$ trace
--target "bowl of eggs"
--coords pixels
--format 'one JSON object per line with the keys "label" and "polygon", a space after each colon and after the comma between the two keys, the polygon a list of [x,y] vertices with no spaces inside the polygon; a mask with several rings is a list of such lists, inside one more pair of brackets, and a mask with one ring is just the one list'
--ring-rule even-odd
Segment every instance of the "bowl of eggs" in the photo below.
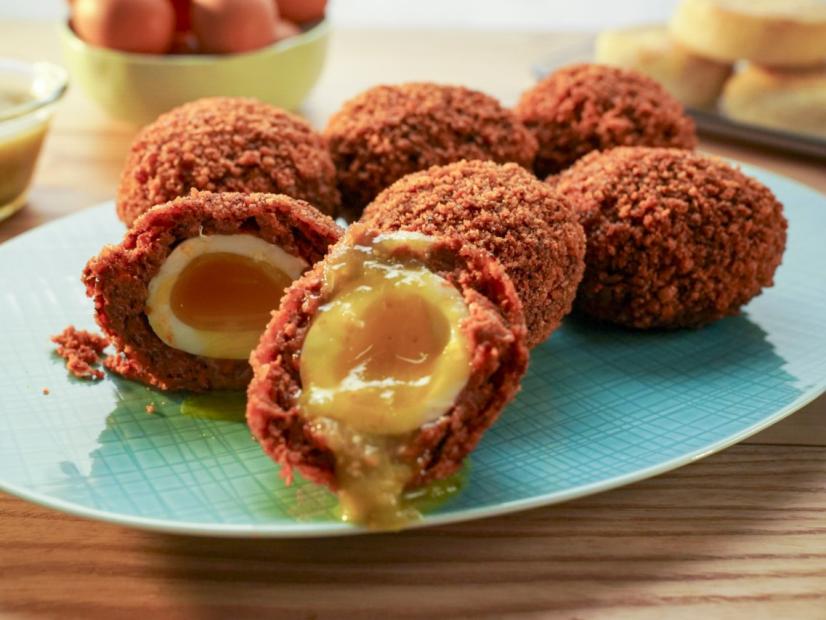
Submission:
{"label": "bowl of eggs", "polygon": [[112,117],[135,124],[144,124],[166,111],[185,102],[208,96],[240,96],[253,97],[286,109],[295,109],[302,103],[320,75],[326,54],[329,30],[324,14],[327,0],[72,0],[70,20],[60,30],[65,61],[74,81]]}

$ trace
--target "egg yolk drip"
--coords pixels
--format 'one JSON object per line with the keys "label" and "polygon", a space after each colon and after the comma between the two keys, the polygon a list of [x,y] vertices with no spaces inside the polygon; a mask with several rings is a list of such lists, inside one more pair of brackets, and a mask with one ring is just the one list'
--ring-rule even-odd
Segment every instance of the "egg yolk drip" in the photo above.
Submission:
{"label": "egg yolk drip", "polygon": [[401,245],[423,252],[432,240],[414,233],[395,233],[374,238],[372,245],[345,246],[327,258],[322,294],[327,302],[321,306],[306,335],[300,358],[302,392],[298,401],[303,415],[312,420],[313,431],[325,438],[336,459],[336,473],[343,518],[380,529],[397,528],[418,515],[414,509],[403,506],[402,493],[416,471],[400,457],[403,448],[417,430],[441,417],[454,405],[470,374],[470,346],[461,327],[469,312],[460,292],[449,282],[426,267],[419,259],[391,259],[390,250]]}
{"label": "egg yolk drip", "polygon": [[222,359],[246,359],[256,345],[273,309],[277,308],[284,291],[307,267],[304,261],[257,237],[239,234],[203,236],[186,240],[175,248],[150,283],[146,311],[151,326],[160,339],[170,346],[193,354]]}

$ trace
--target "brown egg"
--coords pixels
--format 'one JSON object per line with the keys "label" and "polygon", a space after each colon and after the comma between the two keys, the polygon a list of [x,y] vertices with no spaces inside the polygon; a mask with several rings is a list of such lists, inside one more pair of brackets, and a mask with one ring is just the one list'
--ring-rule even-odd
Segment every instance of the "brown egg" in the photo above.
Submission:
{"label": "brown egg", "polygon": [[277,41],[300,34],[301,30],[296,24],[286,19],[279,19],[276,25],[275,33]]}
{"label": "brown egg", "polygon": [[190,55],[199,53],[200,49],[198,40],[192,32],[176,32],[170,52],[171,54],[184,55]]}
{"label": "brown egg", "polygon": [[175,12],[176,20],[176,32],[185,33],[191,29],[191,0],[170,0]]}
{"label": "brown egg", "polygon": [[325,0],[276,0],[278,6],[278,10],[281,16],[293,22],[300,23],[317,20],[324,17],[327,1]]}
{"label": "brown egg", "polygon": [[92,45],[134,53],[162,54],[168,51],[172,44],[175,25],[175,14],[169,0],[75,0],[72,9],[72,26],[79,37]]}
{"label": "brown egg", "polygon": [[272,0],[194,0],[192,7],[192,24],[193,30],[199,41],[202,51],[209,53],[236,53],[254,50],[269,45],[276,40],[276,25],[278,18],[277,10]]}

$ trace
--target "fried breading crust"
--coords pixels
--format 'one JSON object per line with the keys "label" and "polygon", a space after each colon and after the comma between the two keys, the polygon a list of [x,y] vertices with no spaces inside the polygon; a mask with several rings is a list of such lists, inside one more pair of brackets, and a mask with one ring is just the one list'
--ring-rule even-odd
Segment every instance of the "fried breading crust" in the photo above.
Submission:
{"label": "fried breading crust", "polygon": [[570,310],[584,268],[585,236],[572,208],[544,183],[516,164],[499,165],[491,162],[466,161],[433,168],[403,178],[384,191],[365,210],[361,222],[382,230],[415,230],[429,235],[450,234],[489,251],[504,267],[512,280],[523,305],[528,331],[528,344],[532,347],[546,340]]}
{"label": "fried breading crust", "polygon": [[684,113],[683,106],[657,82],[636,71],[601,65],[581,64],[563,68],[551,74],[523,94],[514,111],[516,115],[536,136],[540,148],[535,161],[535,171],[540,178],[564,169],[589,152],[621,146],[654,146],[693,149],[697,142],[693,120]]}
{"label": "fried breading crust", "polygon": [[166,390],[204,391],[214,389],[244,389],[252,376],[247,360],[227,360],[195,355],[168,346],[155,334],[146,316],[146,304],[149,284],[176,245],[189,238],[213,234],[251,234],[275,244],[312,265],[325,255],[328,247],[339,239],[341,231],[332,220],[307,203],[283,195],[197,192],[152,209],[138,219],[120,244],[106,247],[87,264],[82,277],[88,296],[94,300],[97,321],[118,353],[106,360],[106,368],[129,378]]}
{"label": "fried breading crust", "polygon": [[325,131],[336,167],[343,205],[356,215],[382,190],[407,174],[464,159],[490,160],[502,163],[513,162],[530,169],[537,149],[536,141],[512,113],[491,96],[467,88],[429,83],[410,83],[397,85],[382,85],[369,89],[347,102],[330,119]]}
{"label": "fried breading crust", "polygon": [[781,262],[785,247],[787,224],[782,205],[766,186],[717,158],[677,149],[623,147],[600,153],[592,153],[561,174],[548,180],[576,207],[588,238],[585,274],[576,299],[576,307],[595,318],[638,329],[698,327],[739,312],[740,307],[773,283],[773,274]]}
{"label": "fried breading crust", "polygon": [[[455,286],[463,296],[470,316],[461,323],[472,349],[470,378],[453,406],[439,418],[414,433],[404,449],[403,458],[415,467],[416,474],[408,486],[413,487],[452,475],[517,391],[528,362],[524,318],[520,301],[510,280],[501,265],[488,253],[462,243],[461,239],[441,237],[427,251],[425,265]],[[283,476],[290,482],[294,468],[311,481],[336,488],[335,458],[323,438],[314,432],[311,421],[303,417],[297,403],[301,388],[300,359],[303,344],[313,319],[325,301],[323,293],[323,261],[291,285],[250,360],[255,373],[248,389],[247,421],[252,433],[266,452],[281,465]],[[378,233],[355,223],[340,243],[367,242]],[[400,257],[409,256],[410,250],[403,247],[396,250]]]}
{"label": "fried breading crust", "polygon": [[188,194],[191,189],[212,191],[282,193],[308,202],[326,214],[334,215],[340,203],[335,183],[335,169],[324,139],[299,117],[254,99],[217,97],[197,100],[173,109],[142,129],[133,142],[122,173],[117,195],[117,213],[128,226],[151,207]]}

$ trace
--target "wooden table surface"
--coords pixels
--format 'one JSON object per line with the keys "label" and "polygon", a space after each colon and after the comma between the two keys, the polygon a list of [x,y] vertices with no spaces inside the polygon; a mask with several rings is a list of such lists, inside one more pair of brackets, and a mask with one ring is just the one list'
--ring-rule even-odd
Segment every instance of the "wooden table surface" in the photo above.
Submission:
{"label": "wooden table surface", "polygon": [[[447,616],[602,618],[826,618],[826,399],[821,398],[793,416],[737,446],[669,474],[586,499],[499,518],[397,534],[334,539],[253,541],[194,538],[150,533],[74,518],[0,494],[0,617],[160,617],[429,618]],[[317,127],[348,96],[376,83],[420,79],[462,83],[488,91],[510,104],[533,81],[529,67],[577,35],[492,33],[336,31],[325,73],[302,111]],[[134,128],[110,122],[74,88],[62,105],[46,145],[27,209],[0,225],[0,242],[46,221],[112,198]],[[782,172],[826,193],[824,163],[705,140],[702,148]],[[61,60],[53,24],[0,22],[0,56]]]}

